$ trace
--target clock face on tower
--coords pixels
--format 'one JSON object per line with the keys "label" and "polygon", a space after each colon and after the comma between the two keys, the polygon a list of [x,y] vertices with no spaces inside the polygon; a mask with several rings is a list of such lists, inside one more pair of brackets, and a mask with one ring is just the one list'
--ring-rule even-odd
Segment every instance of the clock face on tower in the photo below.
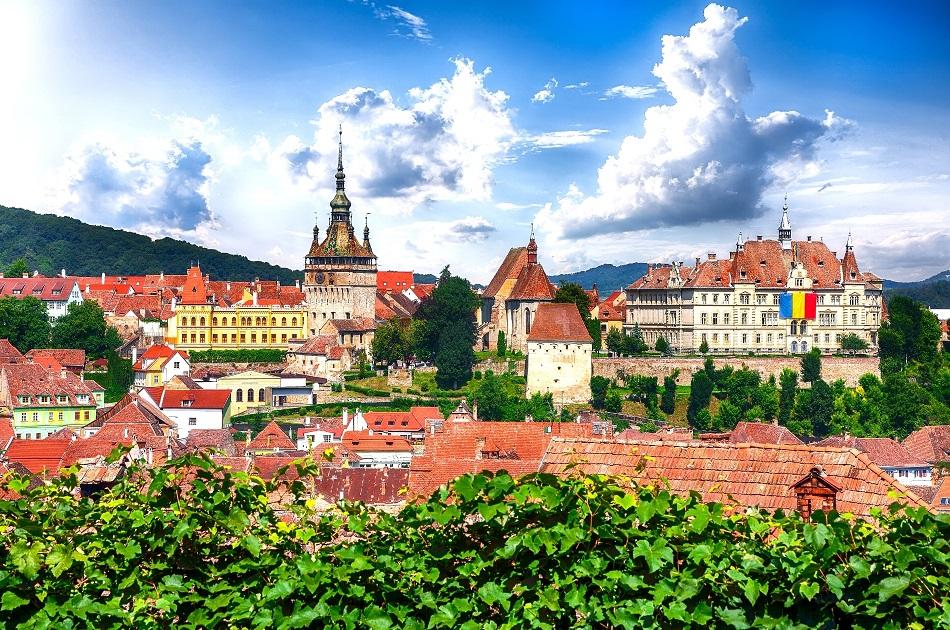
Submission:
{"label": "clock face on tower", "polygon": [[324,282],[325,277],[323,272],[318,272],[316,275],[316,283],[319,284],[323,284]]}

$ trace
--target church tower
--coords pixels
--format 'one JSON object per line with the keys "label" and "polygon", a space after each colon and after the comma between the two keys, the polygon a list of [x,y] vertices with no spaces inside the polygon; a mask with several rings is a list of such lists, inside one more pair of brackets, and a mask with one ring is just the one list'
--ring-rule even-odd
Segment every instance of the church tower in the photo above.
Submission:
{"label": "church tower", "polygon": [[319,229],[315,224],[312,244],[305,259],[303,288],[309,313],[310,336],[316,335],[327,320],[375,318],[375,308],[377,273],[377,259],[370,246],[368,222],[364,231],[364,240],[361,244],[356,236],[351,217],[351,203],[345,194],[345,176],[343,167],[342,128],[340,134],[337,171],[335,175],[336,193],[330,203],[331,211],[330,223],[323,241],[319,241]]}
{"label": "church tower", "polygon": [[788,215],[787,194],[783,206],[783,213],[780,225],[778,231],[778,239],[783,250],[792,250],[792,232]]}

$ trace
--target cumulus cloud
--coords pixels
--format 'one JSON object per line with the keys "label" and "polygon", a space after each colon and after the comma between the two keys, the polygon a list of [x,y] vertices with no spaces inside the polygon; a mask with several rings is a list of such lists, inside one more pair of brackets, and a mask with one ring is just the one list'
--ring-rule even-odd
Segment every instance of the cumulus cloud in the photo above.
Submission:
{"label": "cumulus cloud", "polygon": [[596,137],[608,132],[608,130],[595,128],[588,130],[569,130],[548,132],[533,136],[528,137],[528,143],[540,149],[558,148],[569,146],[589,143],[594,141]]}
{"label": "cumulus cloud", "polygon": [[475,243],[483,241],[494,234],[497,230],[488,220],[480,216],[469,216],[449,223],[446,227],[445,233],[447,240],[455,242],[466,242]]}
{"label": "cumulus cloud", "polygon": [[489,200],[491,195],[493,167],[503,160],[516,135],[506,92],[489,90],[485,85],[490,69],[477,72],[471,59],[453,59],[455,71],[451,78],[443,78],[429,87],[410,89],[404,106],[388,91],[357,86],[320,105],[314,122],[315,132],[312,143],[306,143],[294,136],[288,137],[279,147],[291,173],[310,182],[319,190],[332,186],[337,157],[337,130],[342,123],[345,161],[349,190],[356,190],[363,199],[371,198],[375,207],[385,212],[409,212],[419,204],[437,200]]}
{"label": "cumulus cloud", "polygon": [[536,219],[541,228],[557,239],[572,239],[665,226],[696,225],[715,221],[746,219],[760,214],[762,194],[775,182],[786,181],[805,169],[816,169],[819,140],[837,137],[846,127],[846,122],[829,111],[823,120],[812,119],[794,111],[777,111],[755,119],[745,115],[741,98],[752,88],[748,67],[734,40],[735,33],[746,21],[733,9],[711,4],[704,10],[704,20],[692,26],[688,35],[662,37],[662,58],[653,70],[675,103],[651,107],[645,113],[642,136],[629,136],[598,171],[598,192],[589,196],[573,185],[565,195],[543,208]]}
{"label": "cumulus cloud", "polygon": [[535,93],[532,97],[532,102],[537,103],[547,103],[551,101],[556,97],[554,92],[558,85],[557,79],[552,77],[544,86],[544,87]]}
{"label": "cumulus cloud", "polygon": [[658,92],[658,88],[651,86],[638,86],[618,85],[608,89],[604,92],[604,96],[602,100],[606,99],[619,97],[631,99],[644,99],[653,97]]}
{"label": "cumulus cloud", "polygon": [[950,258],[947,254],[950,249],[950,233],[946,230],[934,232],[923,232],[908,230],[895,230],[869,241],[863,241],[859,239],[856,243],[856,251],[861,259],[866,259],[870,263],[863,266],[874,268],[878,273],[885,272],[887,278],[901,280],[918,280],[933,275],[934,269],[943,270],[950,268]]}
{"label": "cumulus cloud", "polygon": [[173,140],[139,151],[125,151],[102,141],[81,147],[67,158],[66,177],[58,209],[62,213],[93,223],[133,229],[154,235],[176,234],[194,230],[201,224],[211,221],[213,217],[207,198],[208,168],[212,157],[198,140],[184,141]]}

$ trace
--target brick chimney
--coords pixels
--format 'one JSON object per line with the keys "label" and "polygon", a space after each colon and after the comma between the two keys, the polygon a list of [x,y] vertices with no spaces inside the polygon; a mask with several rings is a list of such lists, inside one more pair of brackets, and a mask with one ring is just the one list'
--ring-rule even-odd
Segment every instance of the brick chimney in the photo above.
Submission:
{"label": "brick chimney", "polygon": [[476,459],[483,459],[483,450],[485,446],[486,442],[486,437],[476,437],[476,445],[474,457]]}
{"label": "brick chimney", "polygon": [[791,486],[797,497],[797,509],[803,519],[810,519],[815,511],[829,512],[836,509],[836,495],[842,488],[829,480],[823,471],[818,465],[810,469],[809,474]]}

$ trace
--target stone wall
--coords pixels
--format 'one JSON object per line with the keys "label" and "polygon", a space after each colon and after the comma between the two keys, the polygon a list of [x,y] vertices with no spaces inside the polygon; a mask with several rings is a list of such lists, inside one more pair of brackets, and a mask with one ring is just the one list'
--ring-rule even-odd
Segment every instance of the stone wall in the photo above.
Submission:
{"label": "stone wall", "polygon": [[[630,357],[628,358],[594,358],[593,363],[593,374],[613,378],[621,368],[628,374],[655,376],[661,381],[675,369],[680,369],[678,384],[688,385],[694,372],[703,368],[703,358],[657,357]],[[844,357],[822,356],[822,378],[829,383],[842,378],[848,387],[855,387],[863,374],[870,373],[880,377],[878,358],[874,357]],[[800,372],[800,357],[713,357],[716,367],[731,365],[735,370],[745,367],[758,372],[766,378],[774,374],[777,378],[783,369],[787,368]]]}
{"label": "stone wall", "polygon": [[477,363],[473,366],[473,370],[478,370],[484,373],[490,370],[497,375],[508,373],[509,365],[511,363],[512,373],[519,375],[525,375],[526,371],[526,363],[525,359],[517,360],[486,359]]}
{"label": "stone wall", "polygon": [[387,378],[387,384],[391,387],[407,388],[412,386],[412,372],[408,369],[402,369],[389,367]]}

